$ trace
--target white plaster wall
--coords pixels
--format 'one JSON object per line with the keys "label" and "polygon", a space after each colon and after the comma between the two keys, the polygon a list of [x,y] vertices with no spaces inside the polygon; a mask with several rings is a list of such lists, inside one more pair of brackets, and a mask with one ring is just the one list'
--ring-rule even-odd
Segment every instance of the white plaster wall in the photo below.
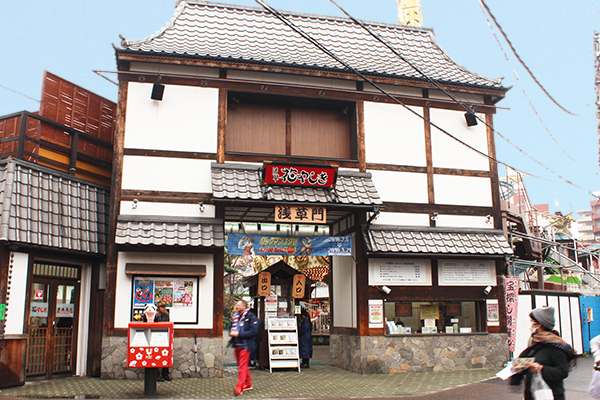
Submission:
{"label": "white plaster wall", "polygon": [[469,228],[490,229],[494,229],[494,218],[490,218],[490,222],[488,224],[486,216],[475,216],[453,215],[438,215],[438,219],[436,221],[436,227],[454,227]]}
{"label": "white plaster wall", "polygon": [[491,182],[489,178],[460,176],[442,175],[434,175],[434,195],[436,204],[444,204],[470,206],[492,206]]}
{"label": "white plaster wall", "polygon": [[356,81],[326,78],[313,77],[298,75],[248,71],[232,70],[227,70],[227,78],[232,79],[256,81],[263,82],[282,83],[306,86],[313,86],[335,88],[352,90],[356,90]]}
{"label": "white plaster wall", "polygon": [[79,307],[78,326],[77,351],[77,359],[75,375],[80,376],[85,376],[87,369],[88,342],[89,340],[89,322],[90,306],[91,280],[92,270],[91,265],[87,264],[82,266],[81,270]]}
{"label": "white plaster wall", "polygon": [[215,206],[211,205],[204,205],[204,212],[201,212],[199,204],[182,204],[176,203],[150,202],[138,201],[136,208],[133,208],[133,201],[121,201],[120,211],[120,215],[161,216],[188,217],[215,218]]}
{"label": "white plaster wall", "polygon": [[414,173],[390,171],[370,170],[374,184],[377,189],[382,201],[419,203],[428,203],[427,184],[427,175],[420,173]]}
{"label": "white plaster wall", "polygon": [[131,276],[125,274],[125,267],[126,263],[166,264],[194,264],[206,265],[206,276],[202,277],[198,279],[198,324],[175,324],[175,327],[194,329],[212,329],[213,325],[214,291],[214,269],[213,256],[209,254],[188,254],[166,253],[143,253],[121,252],[118,255],[116,289],[115,301],[116,305],[115,310],[115,328],[126,328],[130,322],[133,280]]}
{"label": "white plaster wall", "polygon": [[355,265],[352,257],[331,257],[332,261],[333,302],[333,327],[349,327],[354,328],[357,326],[356,317],[356,286]]}
{"label": "white plaster wall", "polygon": [[10,292],[10,296],[7,302],[7,307],[5,325],[5,334],[24,334],[24,327],[25,309],[30,306],[26,302],[29,255],[24,253],[13,253],[11,254],[14,256],[11,275]]}
{"label": "white plaster wall", "polygon": [[128,87],[127,102],[127,113],[124,144],[124,148],[151,149],[173,151],[204,152],[215,153],[217,148],[218,102],[219,89],[172,85],[165,85],[164,96],[162,101],[151,100],[152,83],[130,82]]}
{"label": "white plaster wall", "polygon": [[372,225],[387,225],[410,226],[422,226],[429,227],[429,214],[396,213],[390,212],[381,212],[372,223]]}
{"label": "white plaster wall", "polygon": [[[489,163],[488,159],[468,148],[432,126],[431,130],[432,152],[432,159],[434,168],[448,168],[489,171]],[[485,154],[488,154],[486,126],[480,122],[477,126],[467,127],[463,112],[459,111],[436,109],[431,109],[430,118],[432,122],[452,135],[460,140]],[[477,115],[485,120],[485,116],[482,113]]]}
{"label": "white plaster wall", "polygon": [[211,176],[211,160],[188,159],[161,157],[124,156],[123,163],[123,170],[122,189],[167,191],[201,193],[208,193],[212,192]]}
{"label": "white plaster wall", "polygon": [[154,63],[138,62],[130,62],[130,71],[143,72],[153,72],[168,75],[166,74],[181,75],[200,76],[218,78],[219,76],[219,68],[211,68],[191,66],[178,65]]}
{"label": "white plaster wall", "polygon": [[[377,84],[380,88],[391,94],[398,94],[416,97],[422,97],[422,89],[418,88],[402,86],[391,85],[383,84]],[[370,84],[365,82],[363,87],[363,91],[381,93],[379,89],[376,88]],[[385,96],[384,93],[380,95]]]}
{"label": "white plaster wall", "polygon": [[[394,104],[364,102],[364,111],[365,141],[366,162],[371,163],[381,163],[397,165],[426,166],[426,159],[424,125],[423,120],[402,106]],[[424,112],[421,107],[409,107],[420,115]]]}

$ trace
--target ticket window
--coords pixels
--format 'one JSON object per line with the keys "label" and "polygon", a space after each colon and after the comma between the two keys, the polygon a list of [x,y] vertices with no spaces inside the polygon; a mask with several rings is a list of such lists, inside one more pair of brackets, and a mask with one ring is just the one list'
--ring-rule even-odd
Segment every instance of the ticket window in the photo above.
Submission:
{"label": "ticket window", "polygon": [[481,314],[483,307],[483,302],[467,301],[439,302],[399,301],[390,301],[385,303],[386,334],[424,333],[468,333],[484,331]]}

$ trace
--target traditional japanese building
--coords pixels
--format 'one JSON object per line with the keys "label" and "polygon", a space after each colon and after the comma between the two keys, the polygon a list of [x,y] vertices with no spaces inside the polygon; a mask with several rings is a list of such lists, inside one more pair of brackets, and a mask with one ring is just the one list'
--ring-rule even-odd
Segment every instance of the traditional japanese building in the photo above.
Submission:
{"label": "traditional japanese building", "polygon": [[[138,377],[137,371],[125,368],[126,328],[152,293],[175,298],[188,288],[189,300],[170,303],[171,320],[175,322],[175,377],[194,375],[217,377],[223,374],[223,277],[226,223],[277,226],[276,206],[318,209],[330,237],[351,238],[351,255],[331,256],[330,300],[332,317],[330,363],[360,373],[379,373],[500,367],[509,357],[504,294],[505,258],[513,252],[503,235],[493,128],[495,105],[507,92],[500,81],[479,76],[454,63],[436,44],[431,29],[375,23],[362,25],[345,18],[272,12],[264,9],[180,0],[171,20],[158,33],[141,40],[123,39],[116,52],[119,75],[119,93],[111,203],[112,213],[107,266],[106,306],[102,352],[102,376],[109,378]],[[333,183],[308,182],[312,172],[334,178]],[[272,236],[286,236],[278,227]],[[285,169],[287,182],[280,180]]]}
{"label": "traditional japanese building", "polygon": [[0,387],[24,384],[25,380],[70,375],[99,375],[105,281],[110,181],[112,172],[112,141],[114,132],[116,104],[46,71],[43,80],[40,109],[35,113],[24,111],[0,117]]}

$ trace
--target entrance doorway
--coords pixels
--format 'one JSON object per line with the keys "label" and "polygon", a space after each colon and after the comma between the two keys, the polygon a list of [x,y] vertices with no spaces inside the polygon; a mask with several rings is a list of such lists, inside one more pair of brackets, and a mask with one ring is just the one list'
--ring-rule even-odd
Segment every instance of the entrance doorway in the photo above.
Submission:
{"label": "entrance doorway", "polygon": [[[79,301],[79,271],[78,267],[54,266],[35,264],[33,277],[31,282],[28,322],[28,334],[26,372],[28,377],[44,377],[48,379],[59,374],[72,375],[75,370]],[[56,272],[60,277],[45,277],[35,274],[35,270],[45,266],[51,272]]]}

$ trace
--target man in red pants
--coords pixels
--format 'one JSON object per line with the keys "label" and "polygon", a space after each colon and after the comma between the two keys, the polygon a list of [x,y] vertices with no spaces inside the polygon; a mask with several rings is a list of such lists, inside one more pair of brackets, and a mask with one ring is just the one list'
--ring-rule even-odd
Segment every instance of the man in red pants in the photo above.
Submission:
{"label": "man in red pants", "polygon": [[238,366],[238,382],[233,393],[238,397],[243,391],[252,389],[252,384],[249,366],[249,360],[251,352],[256,349],[256,336],[258,332],[258,320],[254,314],[248,310],[247,302],[243,299],[236,302],[236,312],[233,317],[230,333],[232,343],[235,349],[234,352]]}

